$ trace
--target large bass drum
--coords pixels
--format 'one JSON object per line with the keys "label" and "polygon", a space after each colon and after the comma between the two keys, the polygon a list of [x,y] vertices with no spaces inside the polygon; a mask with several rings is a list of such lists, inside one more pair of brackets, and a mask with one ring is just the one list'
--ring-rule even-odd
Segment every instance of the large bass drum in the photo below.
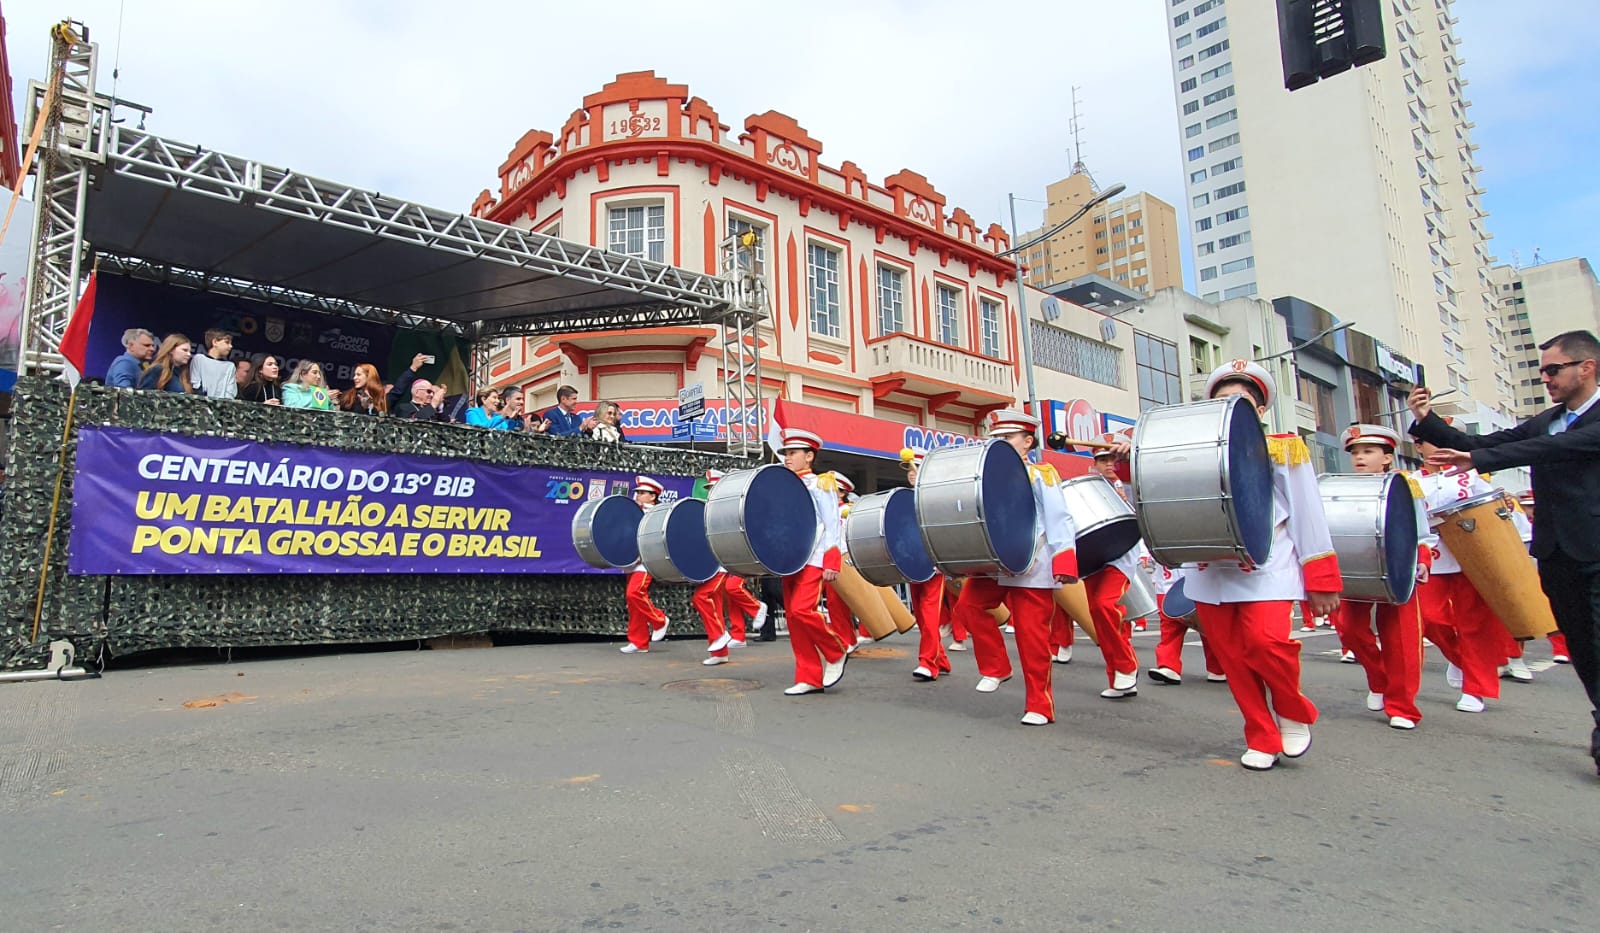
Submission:
{"label": "large bass drum", "polygon": [[637,530],[643,516],[642,508],[629,496],[614,495],[588,500],[578,509],[573,518],[571,531],[574,548],[585,562],[599,569],[630,567],[639,561]]}
{"label": "large bass drum", "polygon": [[1112,484],[1099,474],[1090,474],[1062,482],[1061,490],[1067,509],[1075,525],[1075,547],[1080,577],[1086,577],[1098,571],[1126,553],[1138,543],[1140,534],[1135,512],[1116,490]]}
{"label": "large bass drum", "polygon": [[924,544],[917,520],[914,490],[902,487],[868,495],[853,503],[845,521],[844,536],[852,563],[863,578],[875,586],[894,586],[905,582],[922,583],[932,578],[938,572]]}
{"label": "large bass drum", "polygon": [[1324,474],[1318,478],[1320,494],[1343,582],[1342,598],[1359,601],[1398,604],[1409,602],[1415,590],[1419,545],[1415,498],[1405,477],[1399,473],[1379,474]]}
{"label": "large bass drum", "polygon": [[802,479],[779,464],[770,464],[762,467],[728,473],[711,488],[705,507],[706,536],[711,550],[724,569],[741,576],[790,575],[806,567],[821,532],[812,495]]}
{"label": "large bass drum", "polygon": [[1238,395],[1182,405],[1154,407],[1142,413],[1135,431],[1131,488],[1139,529],[1153,558],[1169,568],[1193,562],[1233,559],[1259,565],[1267,561],[1274,531],[1272,464],[1257,413],[1248,397]]}
{"label": "large bass drum", "polygon": [[1004,440],[992,439],[983,444],[935,449],[928,454],[918,472],[915,501],[917,517],[925,547],[939,569],[951,576],[965,576],[1026,573],[1033,562],[1037,537],[1037,509],[1026,464]]}
{"label": "large bass drum", "polygon": [[700,584],[710,579],[720,571],[720,566],[707,541],[704,516],[705,502],[699,499],[683,498],[657,506],[645,513],[637,528],[637,541],[640,561],[653,578],[664,582]]}

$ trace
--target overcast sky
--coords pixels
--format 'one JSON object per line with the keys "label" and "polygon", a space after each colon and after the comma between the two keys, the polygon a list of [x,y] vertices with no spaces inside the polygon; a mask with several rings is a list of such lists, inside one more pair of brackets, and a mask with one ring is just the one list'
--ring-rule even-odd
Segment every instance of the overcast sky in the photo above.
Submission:
{"label": "overcast sky", "polygon": [[[598,4],[465,0],[292,0],[207,3],[166,0],[12,0],[3,6],[19,111],[26,81],[44,73],[48,24],[68,15],[87,23],[101,50],[100,87],[109,93],[114,65],[120,60],[117,96],[156,108],[146,127],[167,136],[443,208],[466,211],[480,189],[497,190],[496,169],[515,140],[530,127],[556,131],[582,99],[620,72],[651,69],[706,99],[730,126],[771,108],[790,114],[824,145],[823,162],[856,161],[875,181],[906,167],[919,172],[981,224],[1007,222],[1006,195],[1015,191],[1023,228],[1039,223],[1044,185],[1071,170],[1070,87],[1081,87],[1083,156],[1102,185],[1119,181],[1184,206],[1163,0],[1068,0],[980,3],[969,0],[817,0],[805,4],[612,1]],[[1546,260],[1579,254],[1600,260],[1600,186],[1591,165],[1600,135],[1592,101],[1600,79],[1591,48],[1600,14],[1591,0],[1463,0],[1456,4],[1496,253],[1508,262],[1515,247],[1526,264],[1537,245]]]}

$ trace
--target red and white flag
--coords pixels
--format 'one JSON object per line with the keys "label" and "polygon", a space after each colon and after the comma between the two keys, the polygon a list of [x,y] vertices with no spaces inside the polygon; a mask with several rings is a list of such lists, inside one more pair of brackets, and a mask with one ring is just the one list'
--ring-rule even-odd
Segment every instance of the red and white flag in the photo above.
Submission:
{"label": "red and white flag", "polygon": [[779,457],[778,452],[783,445],[783,430],[778,420],[777,399],[771,403],[768,421],[768,429],[766,441],[770,451],[775,457]]}
{"label": "red and white flag", "polygon": [[87,286],[81,296],[67,325],[59,348],[65,362],[64,375],[70,385],[75,386],[81,379],[85,370],[88,338],[94,310],[97,286],[97,270],[90,274]]}

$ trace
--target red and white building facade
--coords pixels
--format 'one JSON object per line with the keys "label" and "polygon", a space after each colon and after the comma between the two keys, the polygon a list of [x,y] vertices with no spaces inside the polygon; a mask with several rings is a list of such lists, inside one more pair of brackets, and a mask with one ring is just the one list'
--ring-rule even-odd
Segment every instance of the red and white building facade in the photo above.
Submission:
{"label": "red and white building facade", "polygon": [[[556,135],[536,129],[523,135],[499,169],[500,194],[481,193],[471,209],[474,216],[713,274],[722,266],[721,241],[753,227],[761,242],[755,258],[769,297],[768,318],[759,328],[765,399],[778,400],[783,424],[818,427],[830,447],[872,457],[893,457],[905,443],[974,435],[985,414],[1025,398],[1013,262],[998,255],[1011,244],[999,224],[981,227],[922,176],[906,168],[876,184],[855,163],[823,164],[823,146],[788,115],[772,111],[746,118],[742,132],[733,132],[707,102],[651,72],[626,73],[585,99]],[[553,404],[557,385],[573,384],[587,401],[603,398],[620,402],[629,439],[670,439],[670,416],[679,388],[701,381],[714,396],[721,381],[719,333],[712,327],[672,327],[508,341],[490,360],[494,383],[523,385],[533,408]],[[1132,419],[1139,410],[1132,331],[1126,323],[1107,328],[1101,315],[1027,288],[1029,316],[1035,320],[1036,381],[1040,398],[1081,401],[1077,406]]]}

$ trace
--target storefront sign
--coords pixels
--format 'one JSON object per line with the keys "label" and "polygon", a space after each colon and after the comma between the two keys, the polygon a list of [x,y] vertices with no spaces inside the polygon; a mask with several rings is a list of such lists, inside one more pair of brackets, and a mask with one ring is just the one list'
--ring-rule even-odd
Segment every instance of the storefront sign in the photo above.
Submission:
{"label": "storefront sign", "polygon": [[[632,475],[505,466],[432,457],[362,453],[303,446],[154,433],[118,428],[87,428],[79,436],[68,572],[75,574],[300,573],[598,573],[578,557],[571,543],[571,517],[585,499],[630,492]],[[692,493],[691,477],[658,477],[667,488],[666,501]]]}

